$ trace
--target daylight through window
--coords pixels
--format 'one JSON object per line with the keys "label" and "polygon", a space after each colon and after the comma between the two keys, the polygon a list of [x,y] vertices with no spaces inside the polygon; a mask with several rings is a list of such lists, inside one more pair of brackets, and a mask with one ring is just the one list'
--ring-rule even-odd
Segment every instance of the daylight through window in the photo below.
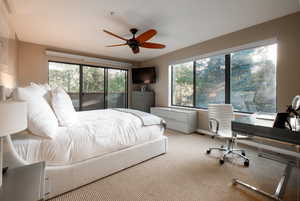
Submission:
{"label": "daylight through window", "polygon": [[277,44],[272,44],[264,46],[242,50],[226,54],[213,56],[193,61],[171,66],[172,88],[171,104],[175,106],[179,106],[201,108],[207,108],[209,103],[215,103],[219,104],[226,103],[231,103],[236,111],[246,112],[250,113],[261,112],[276,113],[276,73],[277,51]]}
{"label": "daylight through window", "polygon": [[116,69],[103,67],[91,66],[77,64],[73,64],[57,62],[53,62],[49,61],[49,83],[51,87],[62,86],[70,96],[72,100],[74,106],[76,110],[89,110],[109,108],[123,108],[127,107],[128,103],[128,71],[123,69]]}

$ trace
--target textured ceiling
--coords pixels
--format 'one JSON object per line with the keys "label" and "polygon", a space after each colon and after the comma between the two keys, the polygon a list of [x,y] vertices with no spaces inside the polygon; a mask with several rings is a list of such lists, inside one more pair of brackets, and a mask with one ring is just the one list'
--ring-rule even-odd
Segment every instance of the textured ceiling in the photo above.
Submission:
{"label": "textured ceiling", "polygon": [[[102,55],[140,61],[146,60],[185,47],[222,35],[295,12],[299,11],[299,0],[109,0],[8,0],[12,11],[10,15],[11,20],[15,27],[19,39],[23,41],[47,45]],[[134,55],[128,47],[124,47],[106,48],[105,45],[116,44],[123,42],[102,32],[102,29],[107,29],[124,37],[130,38],[129,29],[133,27],[140,29],[140,33],[148,29],[152,28],[156,29],[159,33],[150,41],[163,43],[167,45],[166,49],[160,50],[141,49],[140,54]],[[110,15],[112,10],[115,15]]]}

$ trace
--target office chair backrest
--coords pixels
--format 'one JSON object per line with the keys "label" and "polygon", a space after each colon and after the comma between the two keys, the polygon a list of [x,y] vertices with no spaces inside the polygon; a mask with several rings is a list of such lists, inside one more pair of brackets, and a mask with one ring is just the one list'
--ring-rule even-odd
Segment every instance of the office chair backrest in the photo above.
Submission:
{"label": "office chair backrest", "polygon": [[[219,123],[219,130],[217,134],[221,135],[224,134],[224,135],[229,134],[231,135],[231,121],[234,120],[233,109],[232,105],[230,104],[209,104],[208,107],[208,116],[209,120],[212,119],[214,119],[218,121]],[[210,120],[209,123],[211,123]]]}

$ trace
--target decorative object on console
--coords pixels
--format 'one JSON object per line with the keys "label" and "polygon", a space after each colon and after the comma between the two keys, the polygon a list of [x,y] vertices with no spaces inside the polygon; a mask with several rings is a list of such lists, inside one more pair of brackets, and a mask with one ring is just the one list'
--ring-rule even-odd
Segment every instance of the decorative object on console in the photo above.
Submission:
{"label": "decorative object on console", "polygon": [[188,134],[196,131],[197,127],[197,111],[187,110],[174,108],[162,107],[152,107],[151,109],[151,113],[162,118],[166,121],[167,127],[168,128],[182,132]]}
{"label": "decorative object on console", "polygon": [[147,91],[147,85],[142,85],[141,88],[141,92],[143,92]]}
{"label": "decorative object on console", "polygon": [[144,81],[144,85],[141,86],[141,92],[149,91],[148,90],[148,84],[152,83],[151,82],[150,79],[148,79]]}
{"label": "decorative object on console", "polygon": [[[27,103],[25,102],[4,101],[3,101],[1,102],[0,103],[0,111],[1,115],[0,116],[0,168],[2,171],[2,163],[3,143],[3,139],[2,137],[22,131],[26,129],[27,127]],[[0,188],[2,184],[2,174],[0,174]]]}

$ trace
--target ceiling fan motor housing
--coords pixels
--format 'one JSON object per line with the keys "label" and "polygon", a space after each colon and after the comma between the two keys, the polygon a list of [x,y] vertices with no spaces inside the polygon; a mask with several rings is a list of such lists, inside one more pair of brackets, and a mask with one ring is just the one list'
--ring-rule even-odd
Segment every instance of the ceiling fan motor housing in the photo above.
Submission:
{"label": "ceiling fan motor housing", "polygon": [[138,51],[139,47],[139,41],[133,38],[129,40],[128,39],[127,43],[129,46],[133,51],[134,52]]}

